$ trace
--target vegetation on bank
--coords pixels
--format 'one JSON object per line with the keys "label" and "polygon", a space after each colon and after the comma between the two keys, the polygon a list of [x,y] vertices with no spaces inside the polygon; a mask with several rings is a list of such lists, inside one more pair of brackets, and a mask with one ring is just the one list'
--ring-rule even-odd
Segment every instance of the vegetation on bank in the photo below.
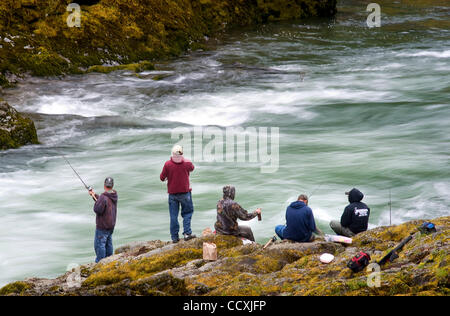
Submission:
{"label": "vegetation on bank", "polygon": [[[228,296],[253,295],[449,295],[449,250],[450,216],[432,220],[437,226],[437,232],[432,234],[419,234],[417,228],[424,221],[414,221],[391,227],[381,227],[356,235],[351,246],[321,241],[305,243],[278,242],[265,249],[259,244],[242,245],[242,241],[232,236],[210,235],[175,245],[159,241],[137,243],[119,248],[114,256],[106,259],[98,264],[89,264],[81,267],[78,272],[74,270],[54,280],[34,279],[9,284],[0,290],[0,295],[199,295],[224,295]],[[414,237],[401,251],[397,260],[382,267],[380,287],[370,287],[367,282],[368,272],[352,273],[345,264],[360,251],[368,252],[374,262],[379,260],[401,241],[412,233],[416,233]],[[218,249],[218,260],[210,262],[202,259],[202,242],[214,242]],[[329,264],[321,264],[318,257],[325,252],[335,254],[335,260]],[[75,286],[67,283],[74,275],[79,277],[79,281]]]}
{"label": "vegetation on bank", "polygon": [[[222,1],[204,0],[137,0],[133,1],[123,0],[74,1],[68,0],[1,0],[0,8],[0,86],[8,86],[19,76],[28,73],[34,76],[54,76],[70,73],[80,73],[99,70],[103,72],[121,69],[119,65],[138,64],[142,61],[160,60],[178,56],[187,51],[202,48],[209,37],[216,35],[230,26],[240,26],[279,20],[294,19],[312,16],[332,16],[336,10],[336,0],[226,0]],[[81,27],[68,27],[67,20],[71,12],[67,12],[67,5],[72,2],[81,4]],[[90,67],[96,65],[115,66],[109,69],[102,67]],[[131,67],[140,71],[141,67]]]}

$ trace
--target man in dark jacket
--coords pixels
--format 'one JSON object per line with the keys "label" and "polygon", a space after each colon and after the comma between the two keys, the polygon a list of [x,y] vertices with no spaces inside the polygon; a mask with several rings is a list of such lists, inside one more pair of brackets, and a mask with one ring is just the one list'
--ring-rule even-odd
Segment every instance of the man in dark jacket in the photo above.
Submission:
{"label": "man in dark jacket", "polygon": [[95,234],[94,247],[96,254],[96,263],[97,263],[104,258],[111,256],[113,253],[113,248],[112,237],[116,222],[118,197],[117,192],[113,190],[114,180],[109,177],[105,179],[104,187],[105,192],[99,196],[92,190],[88,192],[95,199],[94,211],[96,215],[96,230]]}
{"label": "man in dark jacket", "polygon": [[234,201],[235,195],[235,188],[232,186],[225,186],[223,189],[223,199],[220,200],[217,205],[217,222],[215,223],[215,227],[217,234],[228,235],[233,235],[239,237],[245,238],[251,241],[255,241],[253,233],[250,227],[239,225],[237,221],[239,219],[244,221],[248,221],[256,217],[261,214],[261,209],[257,208],[253,213],[249,213],[236,202]]}
{"label": "man in dark jacket", "polygon": [[282,240],[285,239],[297,242],[309,242],[314,240],[314,236],[313,233],[322,234],[322,233],[316,226],[315,220],[311,209],[308,205],[308,198],[304,193],[298,197],[298,200],[290,204],[286,211],[286,225],[280,225],[275,228],[275,232]]}
{"label": "man in dark jacket", "polygon": [[349,192],[345,192],[348,197],[349,205],[345,209],[340,222],[336,221],[331,221],[330,226],[336,234],[348,237],[352,237],[359,233],[367,230],[370,213],[370,209],[365,203],[361,202],[364,196],[362,192],[355,188],[354,188]]}
{"label": "man in dark jacket", "polygon": [[181,215],[183,219],[184,239],[186,241],[196,237],[196,236],[192,234],[191,225],[191,221],[194,210],[191,191],[189,176],[194,169],[193,163],[183,157],[183,149],[180,145],[175,145],[172,150],[172,157],[166,162],[160,175],[160,180],[164,181],[168,180],[169,207],[170,217],[170,231],[173,244],[179,242],[179,232],[180,228],[178,218],[181,205]]}

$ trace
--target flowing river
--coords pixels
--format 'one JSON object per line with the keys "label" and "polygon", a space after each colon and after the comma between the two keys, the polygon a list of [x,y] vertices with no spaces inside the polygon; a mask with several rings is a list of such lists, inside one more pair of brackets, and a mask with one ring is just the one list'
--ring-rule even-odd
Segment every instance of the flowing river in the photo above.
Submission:
{"label": "flowing river", "polygon": [[[261,162],[209,162],[193,158],[197,169],[191,176],[194,205],[193,230],[198,236],[206,226],[213,228],[216,206],[223,185],[234,184],[237,191],[236,199],[245,209],[263,208],[263,222],[255,220],[248,223],[253,229],[258,242],[264,242],[273,235],[275,225],[283,224],[286,206],[301,193],[312,194],[310,204],[320,228],[329,233],[328,221],[339,218],[347,202],[344,192],[355,186],[365,193],[365,201],[371,208],[370,226],[390,225],[389,195],[392,195],[392,223],[396,224],[409,220],[449,215],[450,197],[450,23],[449,7],[438,1],[408,1],[404,4],[381,1],[382,27],[368,28],[366,6],[357,1],[341,1],[337,16],[330,20],[317,19],[272,24],[229,31],[211,51],[193,53],[157,66],[158,71],[136,75],[125,71],[58,78],[31,78],[14,89],[5,91],[4,99],[20,111],[30,113],[35,121],[41,144],[0,153],[0,285],[27,277],[54,277],[65,272],[69,264],[85,264],[94,260],[93,242],[95,225],[92,200],[61,156],[65,155],[87,183],[101,192],[105,176],[114,177],[119,195],[119,215],[114,237],[115,247],[129,242],[159,239],[170,240],[166,186],[158,179],[162,167],[176,141],[171,136],[180,127],[192,132],[213,127],[224,134],[229,127],[260,130],[266,128],[279,128],[279,146],[271,149],[280,152],[275,172],[261,172]],[[162,80],[152,80],[153,74],[162,74]]]}

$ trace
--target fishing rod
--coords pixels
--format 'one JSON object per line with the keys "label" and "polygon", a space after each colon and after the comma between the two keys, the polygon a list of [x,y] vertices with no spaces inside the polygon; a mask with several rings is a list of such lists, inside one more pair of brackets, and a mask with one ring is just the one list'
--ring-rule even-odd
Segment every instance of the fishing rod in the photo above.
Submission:
{"label": "fishing rod", "polygon": [[402,242],[398,245],[385,256],[378,262],[376,263],[380,266],[381,266],[388,262],[392,262],[396,259],[399,258],[398,254],[403,248],[406,244],[414,238],[415,232],[412,232],[408,237],[401,241]]}
{"label": "fishing rod", "polygon": [[[90,192],[94,189],[90,186],[86,185],[86,184],[77,172],[72,166],[66,157],[62,155],[63,158],[73,171],[82,183],[88,192]],[[92,196],[95,201],[97,201],[97,198],[94,196]]]}
{"label": "fishing rod", "polygon": [[389,196],[390,202],[389,200],[390,214],[390,226],[392,226],[392,205],[391,192],[391,188],[389,191]]}
{"label": "fishing rod", "polygon": [[308,197],[309,200],[321,187],[324,183],[324,181],[322,181],[311,193]]}

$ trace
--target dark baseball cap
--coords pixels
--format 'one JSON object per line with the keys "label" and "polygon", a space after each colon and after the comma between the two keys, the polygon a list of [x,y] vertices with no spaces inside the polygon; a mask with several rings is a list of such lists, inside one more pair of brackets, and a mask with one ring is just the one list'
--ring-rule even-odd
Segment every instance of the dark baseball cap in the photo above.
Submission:
{"label": "dark baseball cap", "polygon": [[114,182],[113,178],[109,177],[108,176],[105,180],[104,185],[109,188],[112,188],[114,186]]}
{"label": "dark baseball cap", "polygon": [[355,189],[354,187],[352,190],[344,192],[346,193],[344,194],[348,196],[353,189],[354,191]]}
{"label": "dark baseball cap", "polygon": [[360,191],[356,188],[353,188],[352,190],[345,192],[345,195],[349,196],[347,195],[351,194],[349,193],[355,190],[356,191]]}

